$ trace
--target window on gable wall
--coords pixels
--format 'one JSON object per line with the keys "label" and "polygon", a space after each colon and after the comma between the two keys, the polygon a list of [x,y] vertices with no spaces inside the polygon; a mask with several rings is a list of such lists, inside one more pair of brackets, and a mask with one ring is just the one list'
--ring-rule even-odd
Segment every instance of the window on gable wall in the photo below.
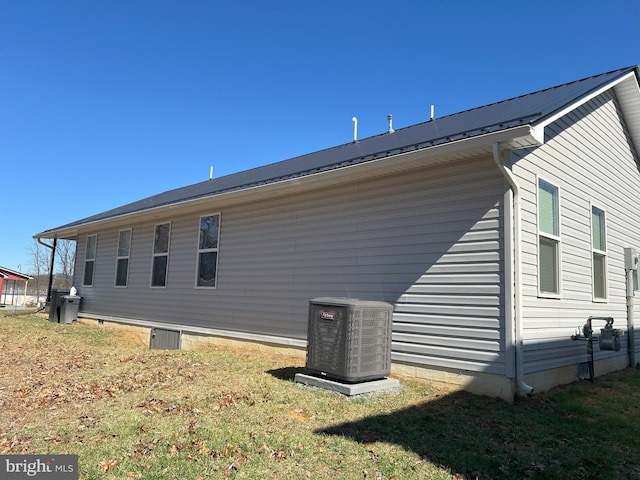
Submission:
{"label": "window on gable wall", "polygon": [[85,258],[83,280],[83,286],[92,286],[94,278],[94,270],[96,254],[97,240],[97,235],[91,235],[87,237],[85,253]]}
{"label": "window on gable wall", "polygon": [[220,214],[201,217],[200,222],[199,234],[198,255],[197,275],[196,284],[197,287],[216,287],[217,271],[219,238]]}
{"label": "window on gable wall", "polygon": [[559,189],[550,183],[538,178],[538,286],[540,296],[558,297],[560,293],[560,228]]}
{"label": "window on gable wall", "polygon": [[591,211],[592,247],[592,288],[594,301],[602,301],[607,299],[607,257],[606,230],[605,211],[592,205]]}
{"label": "window on gable wall", "polygon": [[132,231],[130,229],[126,230],[121,230],[119,233],[117,256],[116,273],[115,286],[122,287],[126,287],[128,282],[128,276],[130,251]]}
{"label": "window on gable wall", "polygon": [[171,223],[156,224],[154,237],[153,252],[151,286],[154,287],[166,287],[168,266],[168,259]]}

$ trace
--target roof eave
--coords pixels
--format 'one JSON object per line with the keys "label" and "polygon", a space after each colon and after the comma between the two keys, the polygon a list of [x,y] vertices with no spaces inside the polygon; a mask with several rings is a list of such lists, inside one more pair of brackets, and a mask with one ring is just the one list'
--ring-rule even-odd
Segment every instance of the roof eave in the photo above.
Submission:
{"label": "roof eave", "polygon": [[565,105],[560,109],[547,116],[535,123],[535,127],[542,129],[547,126],[593,99],[611,88],[615,88],[622,84],[634,84],[637,86],[638,80],[637,75],[637,71],[634,67],[634,69],[621,76],[602,85],[598,88],[579,98],[572,102]]}
{"label": "roof eave", "polygon": [[633,144],[636,148],[636,153],[640,148],[640,80],[638,70],[634,68],[634,71],[627,75],[614,85],[614,90],[617,98],[620,104],[624,120],[628,128]]}
{"label": "roof eave", "polygon": [[539,131],[540,136],[544,137],[544,128],[549,125],[607,91],[613,89],[622,109],[622,114],[629,131],[632,141],[636,148],[640,147],[640,81],[638,68],[634,67],[630,71],[590,92],[586,95],[566,105],[552,114],[536,122],[533,128]]}
{"label": "roof eave", "polygon": [[5,280],[30,281],[33,277],[25,274],[2,267],[0,270],[0,276]]}
{"label": "roof eave", "polygon": [[227,205],[231,203],[248,202],[308,190],[310,184],[329,185],[406,171],[455,160],[475,157],[490,154],[492,145],[497,142],[508,148],[526,148],[541,145],[544,139],[544,130],[526,124],[510,128],[403,153],[399,153],[357,164],[245,188],[172,203],[67,227],[49,230],[34,235],[33,239],[74,239],[78,234],[135,222],[139,218],[158,216],[170,210],[174,214],[187,209],[196,209],[215,200],[217,205]]}

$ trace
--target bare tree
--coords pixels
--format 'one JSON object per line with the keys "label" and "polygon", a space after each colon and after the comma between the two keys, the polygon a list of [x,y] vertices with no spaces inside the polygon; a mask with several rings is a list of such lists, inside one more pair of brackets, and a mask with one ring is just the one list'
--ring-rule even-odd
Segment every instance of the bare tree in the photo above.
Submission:
{"label": "bare tree", "polygon": [[[30,275],[34,278],[29,284],[29,288],[31,295],[35,295],[37,303],[45,299],[49,284],[50,267],[52,250],[51,248],[46,247],[34,240],[29,250],[32,260]],[[61,240],[57,242],[55,257],[55,262],[53,274],[53,288],[64,290],[69,290],[72,285],[75,259],[75,248],[76,242],[69,240]]]}
{"label": "bare tree", "polygon": [[30,290],[35,294],[37,303],[39,303],[42,295],[46,298],[46,292],[48,285],[48,277],[50,265],[51,250],[34,240],[29,250],[32,260],[31,270],[30,274],[34,277],[30,284]]}
{"label": "bare tree", "polygon": [[62,240],[57,243],[56,255],[57,263],[57,268],[55,273],[60,273],[59,281],[55,283],[57,287],[61,289],[68,290],[72,286],[75,258],[75,250],[76,242],[69,240]]}

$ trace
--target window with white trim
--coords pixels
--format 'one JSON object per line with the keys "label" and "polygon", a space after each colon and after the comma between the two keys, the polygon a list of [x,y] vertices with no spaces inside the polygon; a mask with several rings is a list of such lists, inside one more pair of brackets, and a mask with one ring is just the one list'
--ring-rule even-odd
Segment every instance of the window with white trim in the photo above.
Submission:
{"label": "window with white trim", "polygon": [[607,257],[606,228],[605,211],[592,205],[591,208],[591,229],[592,233],[591,237],[592,249],[592,288],[594,301],[605,301],[607,297]]}
{"label": "window with white trim", "polygon": [[216,287],[220,225],[220,213],[214,215],[202,216],[200,219],[197,268],[196,287]]}
{"label": "window with white trim", "polygon": [[91,235],[87,236],[87,240],[85,252],[85,257],[83,279],[83,286],[93,286],[94,276],[95,264],[97,245],[97,235]]}
{"label": "window with white trim", "polygon": [[559,188],[544,180],[538,178],[538,287],[540,296],[559,297],[561,292],[560,287],[560,248],[561,244],[560,231],[560,219]]}
{"label": "window with white trim", "polygon": [[155,225],[153,249],[151,284],[151,287],[166,287],[167,282],[168,260],[171,224],[169,223],[164,223]]}
{"label": "window with white trim", "polygon": [[116,269],[115,286],[120,287],[126,287],[128,282],[128,276],[132,230],[130,229],[119,231],[116,265]]}

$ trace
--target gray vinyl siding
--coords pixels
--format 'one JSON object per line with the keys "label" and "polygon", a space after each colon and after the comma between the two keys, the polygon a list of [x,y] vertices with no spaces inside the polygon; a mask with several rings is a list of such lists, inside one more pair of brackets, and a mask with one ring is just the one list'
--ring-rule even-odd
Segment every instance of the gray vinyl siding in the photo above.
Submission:
{"label": "gray vinyl siding", "polygon": [[[586,362],[585,343],[572,341],[570,336],[592,316],[613,316],[615,321],[614,327],[626,329],[626,313],[623,256],[623,247],[640,247],[640,180],[639,167],[612,91],[608,91],[547,127],[545,144],[539,148],[514,152],[516,163],[513,171],[519,176],[522,189],[523,221],[523,265],[525,373]],[[560,187],[561,237],[561,299],[538,298],[537,283],[536,174]],[[591,203],[606,210],[608,267],[608,302],[593,302],[591,279],[591,232],[590,227]],[[598,352],[596,358],[626,354],[626,336],[621,352]],[[594,322],[594,329],[597,334],[605,322]]]}
{"label": "gray vinyl siding", "polygon": [[[99,231],[94,286],[82,288],[83,312],[118,317],[209,328],[306,340],[308,300],[321,296],[337,296],[386,301],[394,304],[393,360],[495,373],[505,373],[502,235],[502,202],[505,184],[492,159],[486,158],[434,167],[420,171],[339,186],[334,186],[262,202],[218,208],[213,200],[209,208],[176,218],[159,215],[145,223],[132,225],[132,242],[128,288],[114,288],[118,231]],[[195,288],[199,215],[221,214],[218,274],[216,289]],[[154,225],[166,221],[172,222],[167,288],[150,288]],[[85,236],[78,242],[78,267],[83,266]]]}

